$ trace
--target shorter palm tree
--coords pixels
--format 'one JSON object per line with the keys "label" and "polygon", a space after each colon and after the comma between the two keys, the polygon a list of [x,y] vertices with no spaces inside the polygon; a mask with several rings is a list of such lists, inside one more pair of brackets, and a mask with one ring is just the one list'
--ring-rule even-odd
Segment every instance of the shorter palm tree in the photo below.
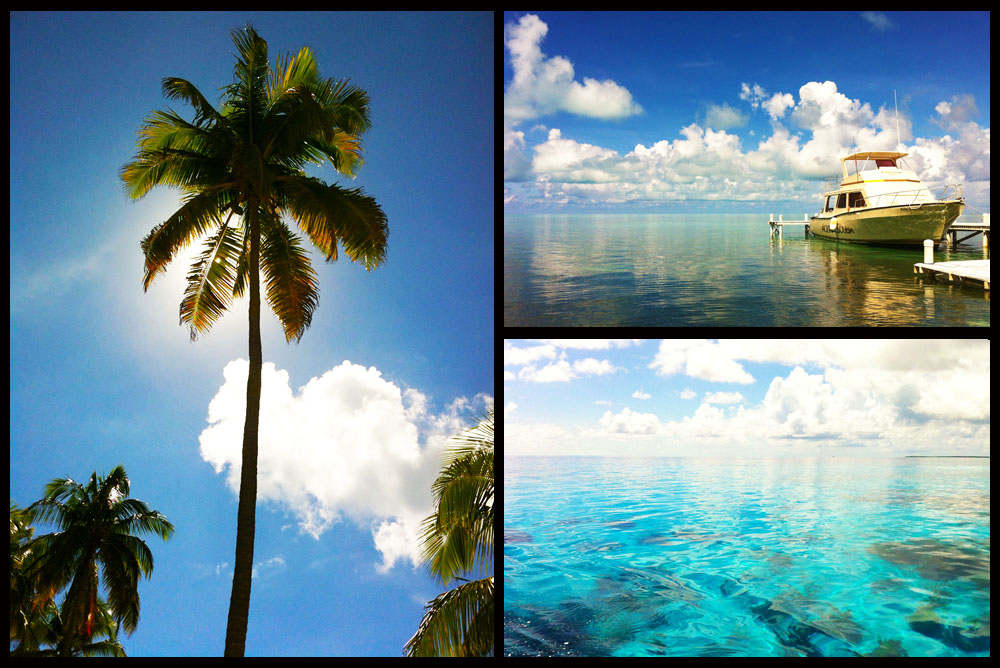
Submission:
{"label": "shorter palm tree", "polygon": [[[422,537],[423,561],[429,564],[431,572],[445,585],[457,579],[463,583],[441,594],[425,606],[425,614],[416,633],[406,644],[404,650],[408,656],[492,656],[494,648],[493,522],[494,472],[493,409],[483,419],[463,436],[453,439],[460,445],[446,451],[444,468],[432,486],[437,511],[424,520]],[[472,580],[460,577],[472,573],[487,576]]]}
{"label": "shorter palm tree", "polygon": [[[137,588],[140,574],[148,578],[153,571],[153,555],[147,545],[136,535],[155,534],[166,540],[174,533],[174,526],[158,511],[150,510],[144,502],[129,497],[130,483],[123,466],[117,466],[105,478],[93,473],[86,485],[68,479],[55,479],[46,486],[44,498],[28,507],[36,520],[54,522],[59,531],[32,540],[30,563],[25,565],[38,591],[50,595],[69,585],[58,616],[60,636],[56,650],[59,655],[73,655],[91,643],[95,633],[123,628],[129,635],[135,630],[139,617],[140,604]],[[107,592],[107,608],[103,607],[99,596],[98,569]]]}

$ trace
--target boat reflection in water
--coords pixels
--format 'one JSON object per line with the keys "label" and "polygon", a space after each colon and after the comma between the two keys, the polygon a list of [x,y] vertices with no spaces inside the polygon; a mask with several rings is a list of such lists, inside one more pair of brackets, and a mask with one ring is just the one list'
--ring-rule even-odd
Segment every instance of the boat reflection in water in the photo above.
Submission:
{"label": "boat reflection in water", "polygon": [[[942,199],[937,199],[921,182],[914,172],[900,167],[899,160],[908,154],[895,152],[859,152],[842,158],[843,177],[838,186],[825,192],[824,209],[810,220],[810,232],[816,236],[843,241],[900,245],[921,245],[925,239],[940,241],[953,223],[961,214],[965,205],[960,183],[943,187]],[[953,198],[944,197],[950,192]]]}

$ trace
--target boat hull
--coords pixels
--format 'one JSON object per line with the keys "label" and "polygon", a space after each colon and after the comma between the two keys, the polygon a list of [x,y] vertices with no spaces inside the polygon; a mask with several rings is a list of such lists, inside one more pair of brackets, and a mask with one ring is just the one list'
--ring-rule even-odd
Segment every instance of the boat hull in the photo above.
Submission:
{"label": "boat hull", "polygon": [[964,209],[964,201],[955,200],[921,204],[917,207],[896,206],[857,210],[826,217],[812,217],[809,232],[818,237],[858,243],[877,243],[899,245],[922,245],[925,239],[940,240]]}

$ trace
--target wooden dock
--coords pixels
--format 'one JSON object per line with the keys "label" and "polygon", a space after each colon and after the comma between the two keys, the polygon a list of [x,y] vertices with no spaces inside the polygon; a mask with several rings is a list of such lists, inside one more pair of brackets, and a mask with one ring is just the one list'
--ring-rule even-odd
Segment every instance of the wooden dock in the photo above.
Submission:
{"label": "wooden dock", "polygon": [[[982,243],[984,251],[989,249],[990,229],[990,223],[989,214],[982,214],[982,222],[957,222],[951,226],[946,234],[947,247],[950,249],[954,248],[958,244],[978,234],[983,234]],[[958,239],[958,232],[971,232],[971,233]]]}
{"label": "wooden dock", "polygon": [[805,237],[810,236],[808,214],[804,215],[804,220],[798,221],[783,221],[783,215],[778,215],[778,220],[774,220],[774,214],[770,214],[769,224],[770,226],[770,235],[773,239],[776,235],[779,239],[783,239],[783,227],[788,225],[797,226],[804,226]]}
{"label": "wooden dock", "polygon": [[932,263],[915,263],[914,268],[914,273],[933,275],[936,279],[948,282],[964,283],[970,281],[981,283],[986,290],[990,290],[990,260],[982,260],[960,261]]}

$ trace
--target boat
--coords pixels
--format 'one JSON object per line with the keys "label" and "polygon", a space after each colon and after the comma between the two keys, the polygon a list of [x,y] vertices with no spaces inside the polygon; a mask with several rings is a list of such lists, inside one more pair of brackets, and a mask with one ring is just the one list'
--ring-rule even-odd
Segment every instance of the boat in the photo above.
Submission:
{"label": "boat", "polygon": [[841,159],[843,177],[829,178],[822,211],[810,219],[810,232],[816,236],[842,241],[897,245],[922,245],[925,239],[939,242],[963,211],[965,205],[961,183],[942,186],[941,199],[936,198],[922,183],[914,172],[901,166],[901,161],[908,153],[875,151],[853,153]]}

